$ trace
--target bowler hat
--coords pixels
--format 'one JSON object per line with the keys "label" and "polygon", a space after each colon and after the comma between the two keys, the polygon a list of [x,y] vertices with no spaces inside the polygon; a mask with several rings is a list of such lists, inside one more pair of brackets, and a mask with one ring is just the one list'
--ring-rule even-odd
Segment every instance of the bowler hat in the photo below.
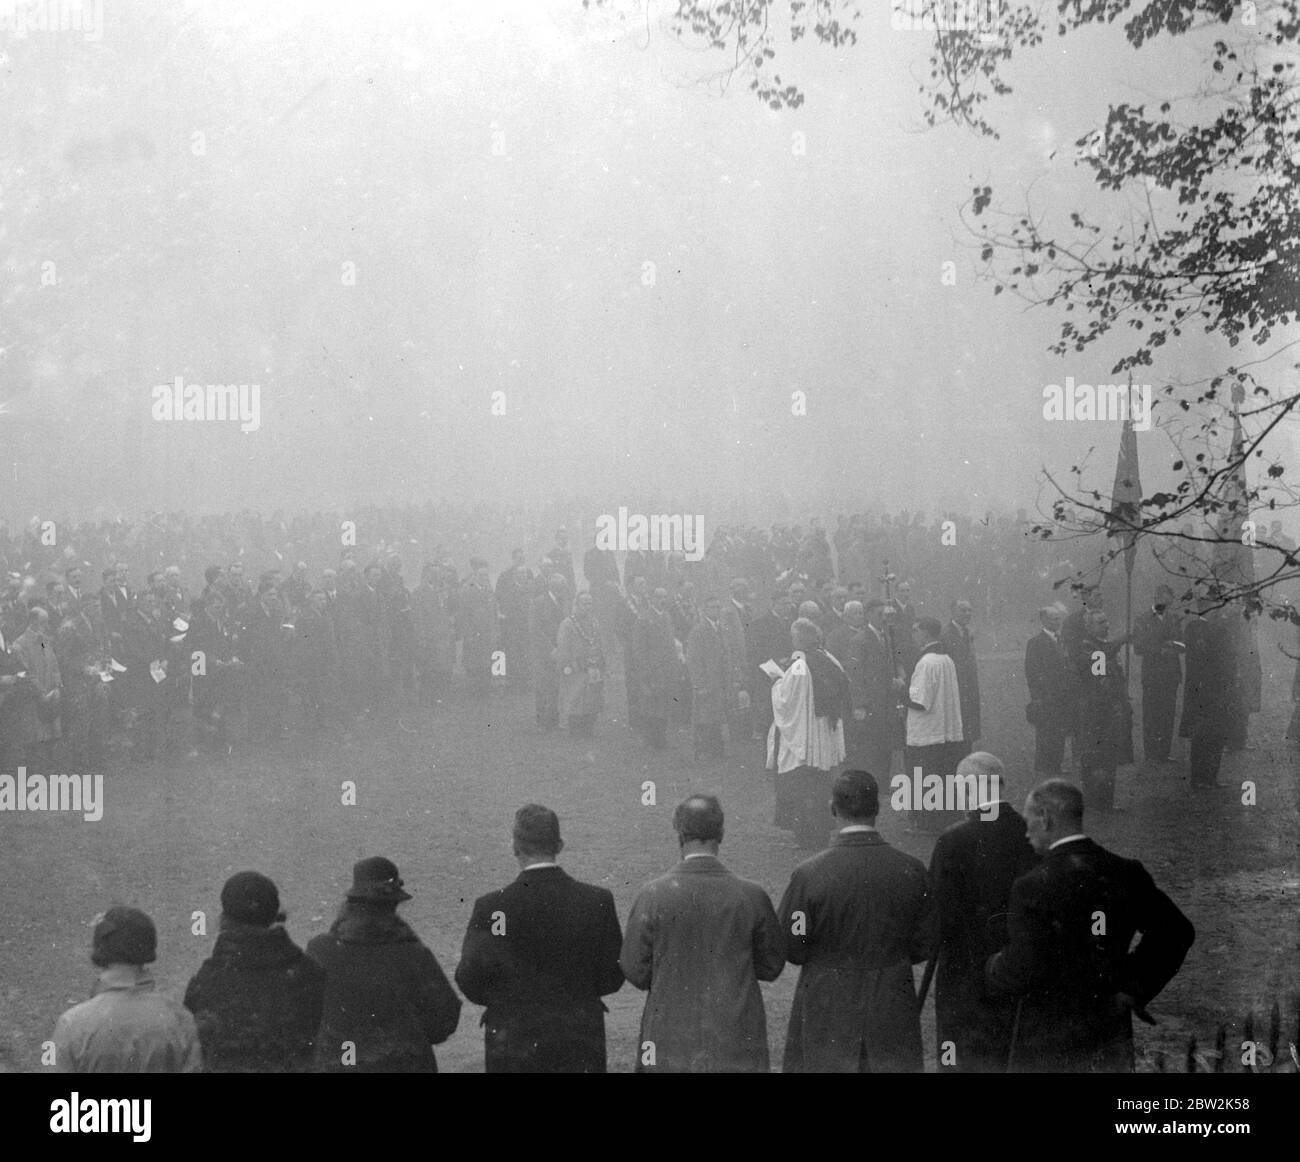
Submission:
{"label": "bowler hat", "polygon": [[284,919],[276,886],[269,878],[255,871],[243,871],[229,878],[222,889],[221,902],[223,913],[232,920],[265,927]]}
{"label": "bowler hat", "polygon": [[95,926],[91,960],[96,966],[103,967],[113,964],[143,965],[156,960],[156,932],[152,920],[143,912],[135,908],[116,906],[109,909]]}
{"label": "bowler hat", "polygon": [[413,898],[403,890],[403,883],[395,863],[383,857],[370,857],[355,864],[353,870],[353,883],[347,894],[348,900],[373,900],[401,902]]}

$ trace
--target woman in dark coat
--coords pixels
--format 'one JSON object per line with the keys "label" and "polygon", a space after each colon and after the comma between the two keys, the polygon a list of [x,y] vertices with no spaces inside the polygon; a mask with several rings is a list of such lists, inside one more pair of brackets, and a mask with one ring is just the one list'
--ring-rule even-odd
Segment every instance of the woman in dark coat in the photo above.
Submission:
{"label": "woman in dark coat", "polygon": [[322,1017],[325,973],[287,936],[275,884],[268,877],[249,871],[233,875],[223,887],[220,931],[211,955],[188,984],[183,1004],[195,1015],[206,1068],[212,1072],[299,1072],[311,1069],[314,1038]]}
{"label": "woman in dark coat", "polygon": [[434,956],[396,912],[397,904],[412,897],[403,890],[396,866],[384,857],[371,857],[354,865],[354,883],[332,928],[309,943],[306,953],[326,971],[324,1014],[315,1045],[316,1068],[323,1072],[438,1072],[433,1047],[449,1038],[458,1025],[461,1002]]}

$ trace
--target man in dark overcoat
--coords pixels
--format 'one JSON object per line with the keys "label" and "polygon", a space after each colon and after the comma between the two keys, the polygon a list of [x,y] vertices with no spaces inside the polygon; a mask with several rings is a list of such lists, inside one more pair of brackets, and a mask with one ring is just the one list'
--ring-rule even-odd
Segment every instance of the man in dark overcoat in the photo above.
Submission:
{"label": "man in dark overcoat", "polygon": [[467,1000],[486,1007],[483,1017],[486,1073],[602,1073],[606,1071],[605,1006],[600,998],[618,991],[625,979],[618,963],[622,936],[611,891],[574,880],[556,862],[563,845],[557,815],[544,806],[529,804],[516,812],[512,848],[522,871],[513,883],[476,900],[454,979]]}
{"label": "man in dark overcoat", "polygon": [[979,751],[962,760],[957,776],[974,775],[981,790],[987,789],[988,800],[969,812],[968,818],[945,831],[937,840],[931,858],[929,880],[938,918],[939,941],[935,985],[936,1039],[940,1072],[1004,1072],[1006,1067],[1014,1019],[1014,1002],[1005,997],[990,998],[985,991],[984,966],[988,958],[1007,944],[1006,915],[1013,882],[1037,864],[1039,858],[1027,839],[1027,823],[1003,794],[1003,765],[995,756]]}
{"label": "man in dark overcoat", "polygon": [[1151,1021],[1145,1009],[1179,969],[1195,937],[1193,926],[1138,861],[1119,857],[1083,834],[1084,793],[1065,780],[1049,780],[1032,790],[1025,805],[1029,839],[1043,861],[1013,884],[1009,909],[1007,946],[987,961],[986,978],[991,994],[1014,999],[1020,1008],[1009,1064],[1010,1072],[1132,1072],[1134,1065],[1132,1015]]}
{"label": "man in dark overcoat", "polygon": [[831,806],[839,829],[831,846],[796,867],[777,911],[790,963],[802,966],[790,1014],[783,1064],[783,1072],[920,1072],[922,1067],[920,1012],[911,966],[928,958],[933,946],[932,913],[923,863],[885,843],[874,826],[878,813],[878,786],[872,773],[849,769],[835,778]]}

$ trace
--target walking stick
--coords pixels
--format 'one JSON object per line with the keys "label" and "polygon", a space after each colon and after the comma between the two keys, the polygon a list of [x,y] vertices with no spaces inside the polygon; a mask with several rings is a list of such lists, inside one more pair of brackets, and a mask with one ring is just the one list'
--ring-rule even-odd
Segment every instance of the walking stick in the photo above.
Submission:
{"label": "walking stick", "polygon": [[935,974],[940,949],[936,946],[928,961],[922,979],[918,996],[918,1009],[923,1009],[932,982]]}
{"label": "walking stick", "polygon": [[1018,1000],[1016,1004],[1005,1072],[1011,1073],[1014,1061],[1016,1046],[1020,1027],[1023,1002],[1023,998]]}

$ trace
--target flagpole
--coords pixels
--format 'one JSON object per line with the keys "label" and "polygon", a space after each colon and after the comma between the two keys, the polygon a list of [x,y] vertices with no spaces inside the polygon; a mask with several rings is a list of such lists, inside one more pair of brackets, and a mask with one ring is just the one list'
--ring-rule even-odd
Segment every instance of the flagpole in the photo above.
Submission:
{"label": "flagpole", "polygon": [[1124,660],[1124,669],[1126,684],[1126,694],[1131,693],[1131,652],[1133,560],[1136,555],[1135,553],[1126,556],[1126,610]]}

